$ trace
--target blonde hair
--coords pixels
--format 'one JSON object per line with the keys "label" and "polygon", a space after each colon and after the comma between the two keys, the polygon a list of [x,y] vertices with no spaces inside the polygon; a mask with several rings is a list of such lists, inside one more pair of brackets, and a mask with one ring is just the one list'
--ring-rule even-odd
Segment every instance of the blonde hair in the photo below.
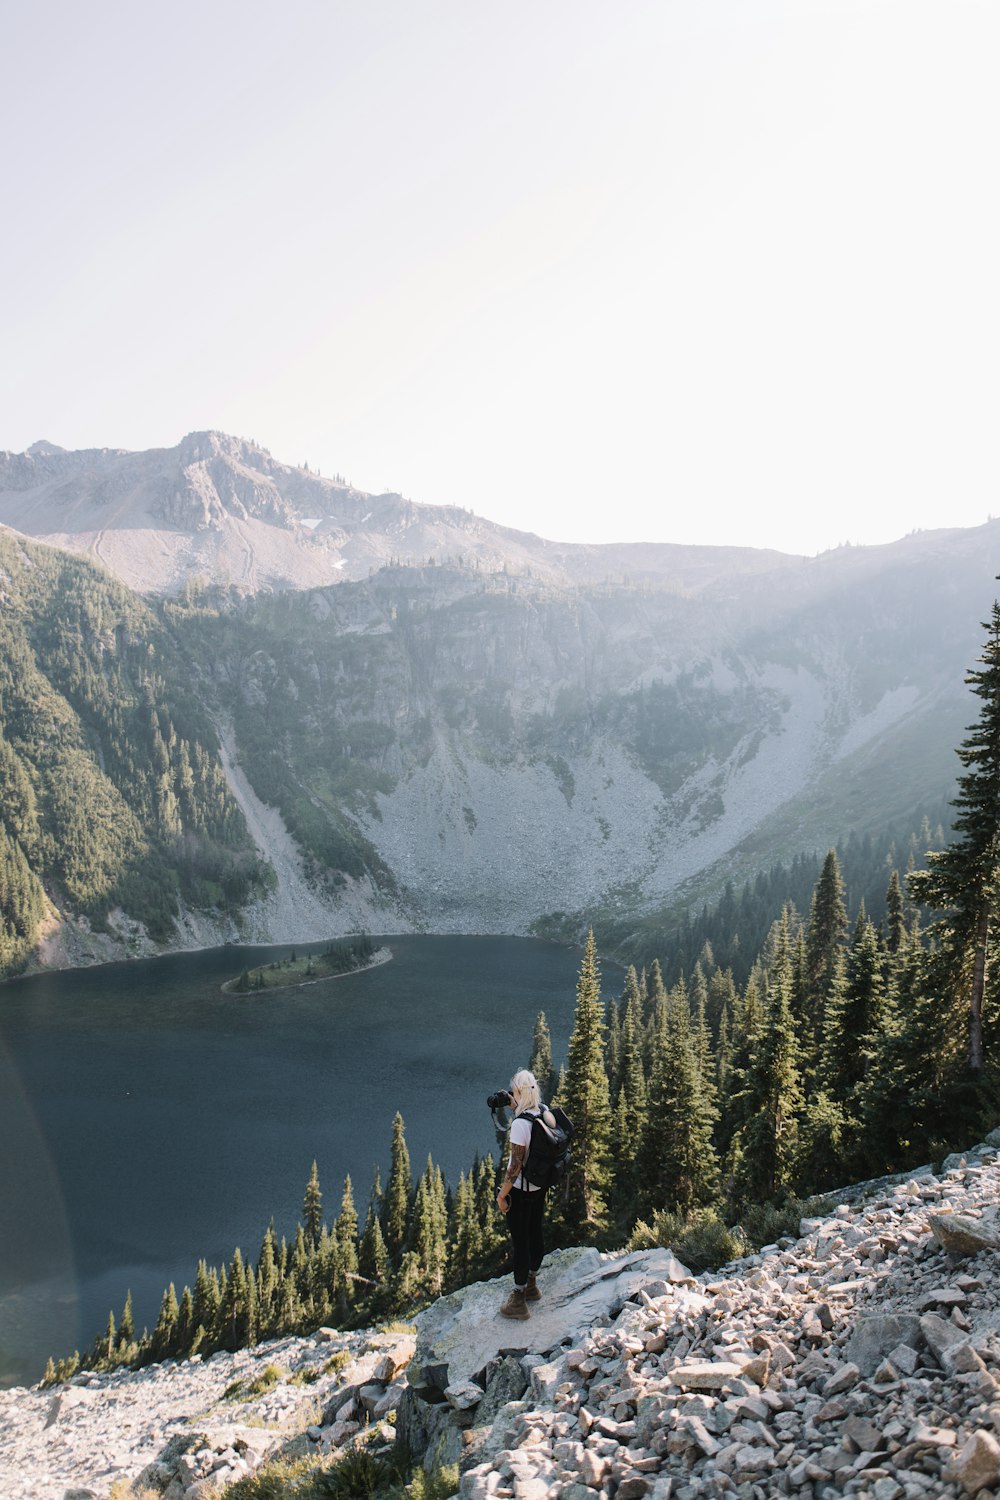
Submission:
{"label": "blonde hair", "polygon": [[539,1111],[543,1108],[538,1082],[531,1071],[523,1068],[513,1076],[510,1083],[510,1089],[514,1097],[514,1113],[515,1117],[529,1110]]}

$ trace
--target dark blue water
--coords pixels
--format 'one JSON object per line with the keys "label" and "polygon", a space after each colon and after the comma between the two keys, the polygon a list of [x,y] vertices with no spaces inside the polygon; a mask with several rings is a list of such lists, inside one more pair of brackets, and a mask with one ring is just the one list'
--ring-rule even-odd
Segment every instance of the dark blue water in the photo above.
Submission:
{"label": "dark blue water", "polygon": [[223,996],[222,980],[289,949],[224,949],[29,978],[0,988],[0,1380],[37,1378],[45,1357],[88,1345],[132,1287],[138,1325],[154,1323],[165,1283],[192,1283],[198,1256],[227,1263],[235,1245],[255,1257],[270,1216],[280,1233],[294,1230],[312,1160],[318,1161],[327,1217],[336,1215],[346,1172],[363,1215],[376,1163],[386,1170],[393,1114],[402,1111],[415,1174],[431,1152],[450,1180],[495,1144],[485,1096],[528,1062],[536,1013],[546,1010],[558,1060],[571,1028],[579,953],[537,940],[487,937],[404,937],[387,939],[394,961],[365,973],[262,996]]}

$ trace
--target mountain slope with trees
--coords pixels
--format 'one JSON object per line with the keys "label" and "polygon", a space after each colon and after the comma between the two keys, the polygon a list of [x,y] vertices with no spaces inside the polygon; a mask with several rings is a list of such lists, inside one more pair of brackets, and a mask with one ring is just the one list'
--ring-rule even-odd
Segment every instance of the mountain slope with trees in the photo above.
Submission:
{"label": "mountain slope with trees", "polygon": [[182,905],[237,914],[268,880],[219,765],[215,733],[173,639],[147,605],[108,576],[68,554],[30,544],[0,531],[0,972],[16,971],[32,953],[45,923],[65,911],[100,931],[116,909],[143,926],[154,939],[169,941]]}
{"label": "mountain slope with trees", "polygon": [[[327,587],[252,593],[186,576],[178,593],[141,599],[87,564],[3,533],[12,564],[7,624],[10,683],[0,716],[0,796],[3,800],[0,905],[6,923],[5,972],[33,955],[46,909],[112,927],[102,957],[250,933],[261,942],[283,940],[262,905],[270,850],[281,889],[310,890],[298,941],[323,940],[356,928],[581,936],[588,926],[626,957],[690,962],[699,916],[779,867],[805,861],[786,894],[801,901],[802,874],[827,847],[910,838],[923,815],[938,823],[969,698],[962,673],[975,647],[975,619],[992,597],[991,541],[1000,523],[801,559],[723,549],[639,549],[628,580],[573,551],[534,539],[509,552],[502,529],[476,522],[491,547],[451,560],[389,566]],[[101,517],[149,543],[135,504],[178,527],[238,524],[293,531],[323,502],[353,527],[414,529],[398,506],[372,515],[349,486],[277,464],[262,448],[199,433],[166,455],[66,454],[47,446],[0,462],[2,483],[40,526],[59,511],[68,527]],[[738,937],[750,955],[762,939],[760,913],[751,935],[743,913]],[[868,899],[883,900],[876,869],[867,872]],[[182,928],[190,911],[208,914],[197,934]],[[40,788],[47,841],[35,829]],[[741,978],[749,960],[726,950]]]}
{"label": "mountain slope with trees", "polygon": [[952,781],[952,749],[968,713],[963,668],[976,644],[971,599],[992,597],[991,564],[962,546],[941,553],[905,546],[862,561],[865,581],[814,573],[810,584],[763,594],[745,578],[689,596],[663,588],[559,587],[533,579],[451,566],[385,569],[361,582],[218,605],[207,596],[163,606],[190,656],[204,666],[235,728],[241,763],[261,798],[276,805],[319,873],[371,878],[413,926],[431,930],[524,932],[579,936],[588,924],[636,954],[689,912],[777,862],[906,823],[909,837],[915,809],[938,809]]}

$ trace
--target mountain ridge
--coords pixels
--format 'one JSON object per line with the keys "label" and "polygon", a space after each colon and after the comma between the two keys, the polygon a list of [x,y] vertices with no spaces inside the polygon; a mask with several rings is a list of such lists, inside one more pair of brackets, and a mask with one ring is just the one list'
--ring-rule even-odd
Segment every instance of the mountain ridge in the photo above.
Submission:
{"label": "mountain ridge", "polygon": [[266,447],[213,430],[190,433],[172,448],[132,451],[116,447],[71,451],[43,440],[21,453],[0,451],[0,522],[37,539],[95,557],[138,591],[175,593],[194,577],[252,592],[260,588],[311,587],[343,578],[358,578],[393,559],[421,565],[431,556],[461,558],[490,569],[530,572],[554,582],[599,582],[611,575],[694,590],[726,574],[784,572],[806,559],[772,549],[634,542],[595,544],[560,542],[496,524],[459,507],[420,504],[395,493],[370,494],[342,481],[275,460]]}

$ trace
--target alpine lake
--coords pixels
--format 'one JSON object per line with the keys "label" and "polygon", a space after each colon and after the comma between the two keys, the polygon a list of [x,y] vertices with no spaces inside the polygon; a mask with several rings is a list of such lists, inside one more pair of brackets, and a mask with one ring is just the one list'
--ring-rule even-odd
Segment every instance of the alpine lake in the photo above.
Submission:
{"label": "alpine lake", "polygon": [[[533,939],[502,937],[407,936],[379,938],[393,959],[366,971],[248,995],[222,992],[224,981],[294,951],[289,947],[231,947],[34,976],[0,985],[0,1385],[38,1380],[46,1359],[89,1347],[131,1288],[137,1327],[154,1325],[165,1285],[193,1284],[198,1257],[228,1265],[236,1245],[255,1262],[268,1222],[292,1238],[313,1159],[318,1163],[326,1219],[335,1218],[348,1172],[362,1220],[376,1164],[386,1177],[393,1116],[402,1113],[415,1178],[431,1153],[452,1186],[475,1157],[497,1149],[486,1097],[529,1061],[535,1017],[546,1011],[558,1067],[572,1024],[580,951]],[[296,953],[321,952],[326,944],[296,945]]]}

